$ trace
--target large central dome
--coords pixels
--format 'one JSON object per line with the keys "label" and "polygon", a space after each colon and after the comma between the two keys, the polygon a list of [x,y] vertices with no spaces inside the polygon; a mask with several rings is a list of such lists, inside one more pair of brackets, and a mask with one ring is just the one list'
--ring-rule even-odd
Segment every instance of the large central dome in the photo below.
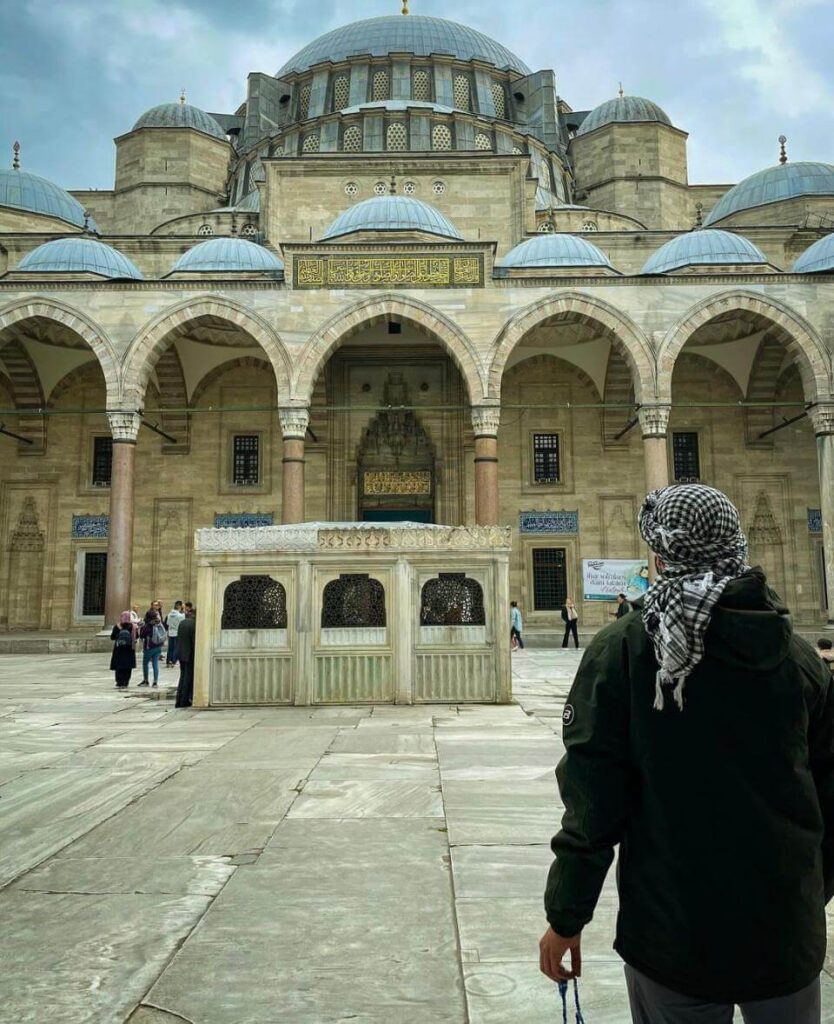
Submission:
{"label": "large central dome", "polygon": [[520,59],[505,47],[480,32],[460,24],[439,18],[416,15],[391,15],[357,21],[322,35],[297,53],[276,73],[279,78],[290,72],[302,72],[323,61],[337,62],[356,55],[386,56],[391,53],[407,53],[427,57],[433,54],[447,54],[464,61],[478,59],[492,64],[500,69],[508,68],[527,76],[532,72]]}

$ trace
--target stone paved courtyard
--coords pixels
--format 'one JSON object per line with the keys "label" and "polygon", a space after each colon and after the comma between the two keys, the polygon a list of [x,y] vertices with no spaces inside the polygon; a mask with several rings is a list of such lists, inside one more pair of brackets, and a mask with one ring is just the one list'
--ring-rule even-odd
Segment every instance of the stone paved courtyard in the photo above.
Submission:
{"label": "stone paved courtyard", "polygon": [[[516,705],[177,711],[168,703],[116,693],[105,655],[0,657],[0,930],[3,952],[0,979],[0,1022],[192,1024],[467,1024],[552,1023],[562,1019],[553,986],[537,972],[537,940],[544,926],[541,895],[560,807],[552,769],[562,752],[560,710],[579,656],[558,650],[519,653],[513,658]],[[611,878],[596,917],[586,933],[582,998],[588,1024],[628,1021],[621,966],[611,947],[616,906]],[[824,975],[824,1020],[834,1022],[834,981]]]}

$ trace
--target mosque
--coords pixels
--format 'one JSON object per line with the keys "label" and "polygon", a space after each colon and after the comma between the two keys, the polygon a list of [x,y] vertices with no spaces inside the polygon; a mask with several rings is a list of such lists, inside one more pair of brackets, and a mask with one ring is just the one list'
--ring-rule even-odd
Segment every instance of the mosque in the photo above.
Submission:
{"label": "mosque", "polygon": [[646,488],[697,479],[725,490],[739,506],[752,552],[801,625],[813,630],[834,622],[834,166],[785,156],[735,185],[689,183],[686,132],[654,101],[621,92],[591,111],[563,97],[554,71],[536,69],[476,29],[434,17],[395,14],[355,22],[313,40],[275,72],[251,72],[237,110],[208,112],[181,98],[146,111],[116,139],[115,180],[109,191],[66,190],[27,167],[25,138],[0,181],[0,629],[92,634],[126,607],[195,595],[194,532],[198,527],[365,520],[512,526],[510,594],[521,606],[528,635],[561,631],[560,606],[573,595],[584,627],[611,622],[608,604],[583,600],[582,560],[644,558],[634,520]]}

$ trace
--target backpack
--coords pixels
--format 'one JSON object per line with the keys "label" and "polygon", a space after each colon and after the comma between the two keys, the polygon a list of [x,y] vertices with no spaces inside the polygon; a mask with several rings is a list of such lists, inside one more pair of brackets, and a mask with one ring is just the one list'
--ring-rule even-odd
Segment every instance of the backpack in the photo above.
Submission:
{"label": "backpack", "polygon": [[160,623],[155,623],[152,628],[150,636],[150,646],[155,647],[161,647],[165,644],[166,634],[165,627]]}
{"label": "backpack", "polygon": [[117,647],[132,646],[132,630],[124,628],[120,630],[116,638],[115,645]]}

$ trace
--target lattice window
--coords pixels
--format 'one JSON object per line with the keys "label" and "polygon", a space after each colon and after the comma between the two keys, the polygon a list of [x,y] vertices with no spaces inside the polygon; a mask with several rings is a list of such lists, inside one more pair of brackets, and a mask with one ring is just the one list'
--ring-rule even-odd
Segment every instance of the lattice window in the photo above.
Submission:
{"label": "lattice window", "polygon": [[401,122],[395,122],[388,125],[386,133],[386,146],[389,151],[402,151],[407,149],[407,132],[405,123]]}
{"label": "lattice window", "polygon": [[209,224],[204,223],[198,227],[197,232],[197,236],[212,236],[214,232],[213,231],[213,227]]}
{"label": "lattice window", "polygon": [[560,479],[560,439],[557,433],[534,433],[533,438],[533,459],[534,483],[558,483]]}
{"label": "lattice window", "polygon": [[431,83],[429,71],[425,69],[418,69],[413,72],[412,81],[412,99],[419,101],[431,101]]}
{"label": "lattice window", "polygon": [[299,94],[299,120],[303,120],[307,118],[309,114],[309,108],[311,93],[311,83],[307,82],[301,86]]}
{"label": "lattice window", "polygon": [[432,186],[432,190],[435,196],[439,196],[444,195],[446,188],[445,183],[441,181],[435,181]]}
{"label": "lattice window", "polygon": [[221,629],[287,629],[287,616],[286,593],[283,585],[267,575],[243,575],[241,579],[230,584],[225,588],[221,624]]}
{"label": "lattice window", "polygon": [[422,588],[421,601],[420,624],[425,626],[448,625],[485,625],[485,617],[482,588],[478,582],[468,578],[462,573],[440,573],[438,578],[427,581]]}
{"label": "lattice window", "polygon": [[452,134],[450,128],[444,124],[435,124],[432,129],[432,149],[444,151],[452,149]]}
{"label": "lattice window", "polygon": [[566,555],[564,548],[534,548],[532,552],[534,610],[539,611],[547,611],[558,610],[563,606],[567,596]]}
{"label": "lattice window", "polygon": [[381,196],[387,194],[387,186],[385,182],[379,181],[374,186],[373,190],[376,195]]}
{"label": "lattice window", "polygon": [[103,552],[86,552],[84,559],[84,572],[82,602],[82,616],[98,616],[104,614],[105,587],[106,579],[107,554]]}
{"label": "lattice window", "polygon": [[475,138],[475,148],[478,150],[492,150],[492,142],[491,138],[488,134],[481,132],[477,132]]}
{"label": "lattice window", "polygon": [[584,232],[596,232],[598,229],[596,222],[589,220],[584,222],[583,222],[581,230]]}
{"label": "lattice window", "polygon": [[514,155],[523,155],[523,151],[520,147],[516,146],[515,145],[512,149],[513,156]]}
{"label": "lattice window", "polygon": [[233,441],[233,452],[232,483],[236,486],[256,486],[260,483],[259,435],[255,434],[235,435]]}
{"label": "lattice window", "polygon": [[344,129],[343,142],[343,150],[346,152],[359,152],[362,148],[362,133],[360,125],[352,125]]}
{"label": "lattice window", "polygon": [[106,436],[93,438],[92,478],[91,482],[94,487],[107,487],[111,486],[113,444],[112,437]]}
{"label": "lattice window", "polygon": [[389,76],[387,70],[382,69],[374,72],[372,80],[372,101],[381,101],[389,99]]}
{"label": "lattice window", "polygon": [[406,181],[403,186],[403,193],[406,195],[414,195],[417,190],[416,183],[412,181]]}
{"label": "lattice window", "polygon": [[356,182],[350,181],[345,184],[344,188],[345,194],[349,197],[355,197],[358,193],[358,186]]}
{"label": "lattice window", "polygon": [[386,626],[385,594],[382,584],[377,580],[362,574],[343,574],[336,580],[331,581],[325,586],[322,599],[321,624],[323,628],[373,628]]}
{"label": "lattice window", "polygon": [[349,105],[349,98],[350,90],[349,79],[347,75],[340,75],[335,79],[333,87],[333,107],[334,111],[342,110]]}
{"label": "lattice window", "polygon": [[250,222],[243,225],[240,231],[241,238],[251,238],[258,234],[258,229],[256,224]]}
{"label": "lattice window", "polygon": [[494,81],[491,84],[491,90],[495,111],[496,118],[506,119],[506,104],[504,87],[501,83]]}
{"label": "lattice window", "polygon": [[467,74],[457,74],[454,78],[453,86],[454,104],[458,109],[467,111],[471,109],[470,96],[470,83]]}
{"label": "lattice window", "polygon": [[674,431],[673,436],[673,453],[674,479],[679,482],[692,482],[700,480],[699,438],[697,432],[684,432]]}
{"label": "lattice window", "polygon": [[318,152],[320,143],[318,133],[312,133],[304,136],[302,147],[302,152],[307,153]]}
{"label": "lattice window", "polygon": [[543,221],[539,226],[538,231],[541,233],[551,233],[553,230],[553,226],[552,222],[548,221]]}

